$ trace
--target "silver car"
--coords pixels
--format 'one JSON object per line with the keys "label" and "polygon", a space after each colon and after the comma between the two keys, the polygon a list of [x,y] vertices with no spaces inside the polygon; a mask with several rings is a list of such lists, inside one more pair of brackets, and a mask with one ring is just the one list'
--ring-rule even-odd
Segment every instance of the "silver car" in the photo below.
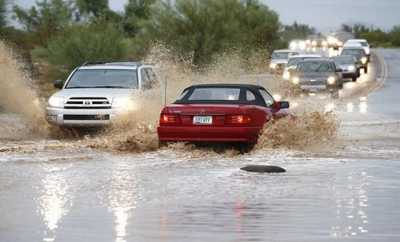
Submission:
{"label": "silver car", "polygon": [[133,94],[140,90],[152,89],[158,82],[153,66],[145,65],[139,63],[129,62],[113,63],[89,63],[75,69],[70,75],[65,82],[59,80],[54,83],[56,87],[62,89],[51,96],[48,102],[47,113],[47,120],[51,123],[60,126],[100,126],[107,125],[120,115],[129,111],[135,108],[135,104],[132,100]]}
{"label": "silver car", "polygon": [[270,72],[273,73],[282,73],[284,69],[287,64],[290,57],[298,55],[299,53],[294,51],[288,50],[276,50],[272,53],[271,57],[270,66]]}

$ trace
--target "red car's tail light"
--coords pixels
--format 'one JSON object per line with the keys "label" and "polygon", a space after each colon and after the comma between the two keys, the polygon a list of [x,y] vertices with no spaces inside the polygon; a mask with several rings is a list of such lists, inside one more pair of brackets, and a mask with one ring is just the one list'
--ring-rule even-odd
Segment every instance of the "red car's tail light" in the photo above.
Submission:
{"label": "red car's tail light", "polygon": [[163,125],[163,124],[165,125],[178,124],[179,122],[179,116],[175,114],[161,114],[160,119],[160,124]]}
{"label": "red car's tail light", "polygon": [[251,118],[249,116],[245,115],[233,115],[231,116],[227,116],[226,121],[226,123],[231,124],[236,124],[240,125],[245,124],[249,124],[251,122]]}

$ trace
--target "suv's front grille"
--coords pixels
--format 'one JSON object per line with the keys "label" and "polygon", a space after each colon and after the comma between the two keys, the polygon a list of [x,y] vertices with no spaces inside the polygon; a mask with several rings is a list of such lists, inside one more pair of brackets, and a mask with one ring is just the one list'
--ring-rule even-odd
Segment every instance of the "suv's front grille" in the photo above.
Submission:
{"label": "suv's front grille", "polygon": [[107,98],[103,97],[72,97],[67,100],[67,101],[64,106],[65,109],[111,109],[111,103]]}
{"label": "suv's front grille", "polygon": [[71,121],[93,121],[91,120],[100,121],[105,121],[110,120],[110,115],[65,115],[63,116],[64,120]]}

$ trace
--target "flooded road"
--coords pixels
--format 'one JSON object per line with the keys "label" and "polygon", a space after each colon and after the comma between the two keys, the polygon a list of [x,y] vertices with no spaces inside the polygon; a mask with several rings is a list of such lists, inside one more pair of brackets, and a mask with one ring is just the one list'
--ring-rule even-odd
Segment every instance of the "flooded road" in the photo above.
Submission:
{"label": "flooded road", "polygon": [[[228,152],[218,154],[206,149],[166,149],[138,154],[118,154],[89,149],[76,141],[38,140],[24,141],[11,139],[14,131],[7,129],[2,130],[3,137],[0,143],[0,242],[51,241],[125,242],[134,241],[192,241],[196,242],[213,241],[235,242],[266,241],[400,241],[400,215],[400,112],[398,108],[400,85],[400,50],[378,50],[371,73],[361,78],[358,83],[347,83],[340,100],[330,102],[324,107],[335,112],[340,121],[339,138],[328,147],[314,151],[299,151],[283,149],[259,149],[245,155],[238,155]],[[288,173],[273,175],[249,174],[239,169],[247,164],[270,164],[284,167]],[[7,116],[8,122],[12,123],[14,118]],[[312,95],[308,100],[320,100]]]}

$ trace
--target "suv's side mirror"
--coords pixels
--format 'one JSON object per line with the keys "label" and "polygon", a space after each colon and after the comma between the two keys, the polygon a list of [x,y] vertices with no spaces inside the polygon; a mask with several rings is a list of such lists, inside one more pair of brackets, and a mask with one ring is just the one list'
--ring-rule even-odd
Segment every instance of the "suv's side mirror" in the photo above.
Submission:
{"label": "suv's side mirror", "polygon": [[61,80],[55,80],[53,83],[54,87],[58,89],[62,89],[64,84],[65,83]]}

